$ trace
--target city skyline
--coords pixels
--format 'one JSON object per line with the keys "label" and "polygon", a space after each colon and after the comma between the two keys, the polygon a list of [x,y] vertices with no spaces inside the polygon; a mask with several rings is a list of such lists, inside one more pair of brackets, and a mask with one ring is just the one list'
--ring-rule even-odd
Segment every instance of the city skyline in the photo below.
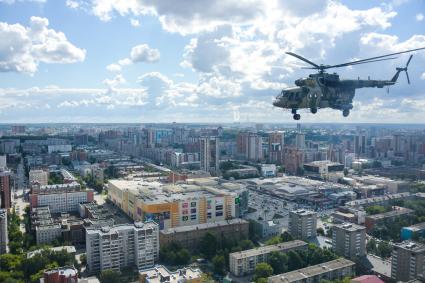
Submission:
{"label": "city skyline", "polygon": [[[285,51],[297,52],[318,63],[336,63],[425,46],[424,14],[425,4],[418,0],[368,1],[366,2],[321,0],[307,6],[305,1],[286,3],[259,0],[241,1],[228,0],[202,3],[191,1],[181,6],[167,4],[161,1],[50,1],[46,0],[28,1],[0,0],[0,36],[5,39],[0,45],[0,118],[3,123],[42,123],[51,122],[80,123],[89,122],[100,123],[199,122],[229,123],[234,122],[291,123],[291,114],[272,107],[272,101],[282,88],[293,85],[293,81],[308,74],[296,60],[285,55]],[[408,86],[404,74],[388,94],[386,89],[360,90],[356,96],[354,108],[349,118],[343,118],[338,111],[322,110],[315,116],[304,112],[301,122],[376,123],[419,123],[424,120],[425,52],[419,52],[414,55],[409,71],[412,84]],[[359,78],[388,79],[394,74],[396,66],[404,66],[408,56],[404,55],[393,61],[376,63],[366,66],[337,70],[345,78]]]}

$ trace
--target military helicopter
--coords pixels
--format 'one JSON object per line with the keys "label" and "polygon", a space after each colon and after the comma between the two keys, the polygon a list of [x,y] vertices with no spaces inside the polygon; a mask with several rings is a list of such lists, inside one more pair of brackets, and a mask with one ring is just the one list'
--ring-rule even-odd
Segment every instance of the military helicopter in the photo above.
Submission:
{"label": "military helicopter", "polygon": [[319,73],[311,74],[306,78],[300,78],[295,81],[296,86],[282,90],[273,103],[275,107],[287,109],[291,109],[294,120],[300,120],[301,116],[297,112],[298,109],[303,109],[308,108],[312,114],[316,114],[319,108],[330,108],[342,111],[344,117],[348,117],[353,106],[353,99],[357,88],[373,87],[382,88],[385,86],[390,86],[396,83],[400,73],[405,71],[408,83],[411,84],[407,70],[413,55],[410,55],[405,67],[397,67],[395,75],[389,80],[366,80],[354,79],[342,80],[337,73],[330,74],[325,71],[329,69],[337,68],[388,60],[396,59],[398,57],[390,57],[392,56],[424,49],[424,47],[375,57],[333,65],[319,65],[297,54],[290,52],[285,53],[290,55],[311,65],[313,67],[304,67],[304,69],[311,69],[318,70]]}

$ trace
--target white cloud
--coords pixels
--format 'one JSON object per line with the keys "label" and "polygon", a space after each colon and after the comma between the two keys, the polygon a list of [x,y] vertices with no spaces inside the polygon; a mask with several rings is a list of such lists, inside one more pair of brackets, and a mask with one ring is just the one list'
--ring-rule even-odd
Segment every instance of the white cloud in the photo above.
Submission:
{"label": "white cloud", "polygon": [[46,18],[35,17],[31,17],[29,27],[25,27],[19,24],[11,24],[0,22],[0,38],[3,38],[0,42],[0,72],[8,72],[12,71],[17,72],[33,73],[37,71],[38,64],[41,62],[48,63],[72,63],[84,61],[85,57],[86,51],[77,47],[70,43],[64,34],[48,28],[49,23]]}
{"label": "white cloud", "polygon": [[114,72],[118,72],[122,70],[122,68],[120,64],[116,64],[114,63],[109,65],[105,68],[109,71]]}
{"label": "white cloud", "polygon": [[424,20],[425,16],[421,13],[418,13],[416,16],[416,21],[420,22]]}
{"label": "white cloud", "polygon": [[145,63],[155,63],[159,61],[160,57],[160,53],[158,49],[151,48],[146,44],[142,44],[135,46],[131,49],[129,58],[120,59],[117,63],[113,63],[107,66],[107,70],[112,71],[121,71],[122,67],[125,66],[136,63],[144,62]]}
{"label": "white cloud", "polygon": [[126,82],[126,81],[122,74],[119,74],[114,77],[115,78],[110,79],[106,79],[102,82],[108,86],[108,87],[113,88],[119,85],[127,83]]}
{"label": "white cloud", "polygon": [[131,18],[133,19],[130,19],[130,21],[131,25],[135,27],[139,27],[140,25],[140,24],[139,20],[135,19]]}
{"label": "white cloud", "polygon": [[158,49],[155,49],[151,48],[146,44],[142,44],[133,47],[130,53],[130,58],[133,63],[142,62],[153,63],[159,61],[160,57],[160,53]]}
{"label": "white cloud", "polygon": [[66,0],[66,6],[70,8],[75,9],[79,8],[80,6],[79,2],[74,0]]}
{"label": "white cloud", "polygon": [[421,79],[424,80],[425,80],[425,71],[423,74],[422,72]]}

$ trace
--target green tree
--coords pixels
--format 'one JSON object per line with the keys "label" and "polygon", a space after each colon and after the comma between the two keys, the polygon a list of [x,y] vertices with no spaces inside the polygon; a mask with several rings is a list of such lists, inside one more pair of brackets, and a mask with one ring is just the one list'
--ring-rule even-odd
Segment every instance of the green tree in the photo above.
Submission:
{"label": "green tree", "polygon": [[304,267],[305,264],[299,253],[298,253],[294,251],[290,251],[287,253],[288,257],[288,267],[289,271],[296,270]]}
{"label": "green tree", "polygon": [[212,261],[214,269],[214,273],[218,274],[219,275],[224,275],[225,271],[225,259],[223,255],[217,255],[212,258]]}
{"label": "green tree", "polygon": [[323,236],[325,236],[325,232],[323,228],[322,227],[318,227],[320,228],[317,228],[317,234]]}
{"label": "green tree", "polygon": [[176,253],[176,257],[175,262],[177,265],[184,265],[190,262],[191,255],[188,250],[183,248]]}
{"label": "green tree", "polygon": [[278,274],[285,273],[287,270],[288,259],[287,255],[281,252],[279,252],[273,251],[275,252],[271,252],[268,258],[268,262],[273,269],[274,273],[274,274]]}
{"label": "green tree", "polygon": [[375,239],[373,238],[371,238],[367,243],[366,248],[367,252],[371,253],[376,254],[377,243]]}
{"label": "green tree", "polygon": [[119,283],[121,282],[120,277],[121,274],[115,270],[109,269],[107,270],[102,271],[99,277],[99,281],[102,283]]}
{"label": "green tree", "polygon": [[200,243],[200,250],[201,252],[206,258],[210,259],[216,254],[217,246],[217,241],[216,237],[212,234],[208,232],[201,238]]}
{"label": "green tree", "polygon": [[254,279],[255,282],[262,282],[260,281],[261,279],[259,278],[267,278],[273,274],[273,268],[267,263],[263,263],[265,262],[257,264],[255,268]]}
{"label": "green tree", "polygon": [[378,205],[373,205],[366,208],[366,210],[367,214],[370,215],[378,214],[386,212],[387,210],[384,206]]}
{"label": "green tree", "polygon": [[388,242],[384,241],[380,241],[378,245],[377,246],[377,252],[378,256],[382,257],[383,258],[387,258],[391,256],[392,251],[392,247]]}

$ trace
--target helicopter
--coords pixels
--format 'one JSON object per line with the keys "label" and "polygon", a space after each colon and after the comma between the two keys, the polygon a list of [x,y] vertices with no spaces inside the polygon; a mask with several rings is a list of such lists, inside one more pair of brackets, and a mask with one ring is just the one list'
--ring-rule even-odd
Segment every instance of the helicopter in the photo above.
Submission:
{"label": "helicopter", "polygon": [[410,55],[405,67],[397,67],[395,75],[389,80],[371,80],[370,77],[366,80],[356,79],[341,79],[337,73],[327,73],[326,70],[330,69],[357,65],[388,60],[392,60],[397,58],[392,56],[425,49],[424,47],[395,53],[333,65],[319,65],[297,54],[290,52],[285,53],[296,58],[312,66],[313,67],[303,67],[303,69],[311,69],[318,70],[316,74],[311,74],[306,78],[300,78],[295,81],[295,87],[283,89],[273,102],[273,106],[285,109],[291,109],[294,120],[300,120],[301,115],[296,112],[300,109],[310,109],[311,113],[316,114],[319,108],[328,108],[341,110],[344,117],[348,117],[353,106],[353,100],[356,89],[361,88],[372,87],[381,88],[394,85],[397,81],[401,72],[405,72],[408,83],[411,84],[407,70],[413,55]]}

